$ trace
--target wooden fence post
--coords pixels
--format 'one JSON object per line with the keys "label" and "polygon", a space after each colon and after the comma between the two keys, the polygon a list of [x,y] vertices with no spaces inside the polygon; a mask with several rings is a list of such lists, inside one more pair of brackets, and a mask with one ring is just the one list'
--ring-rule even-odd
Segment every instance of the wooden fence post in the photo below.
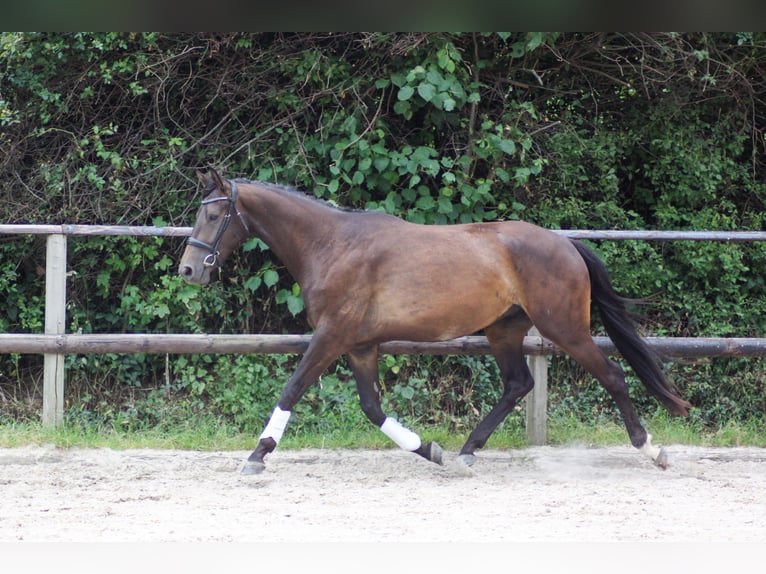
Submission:
{"label": "wooden fence post", "polygon": [[[45,315],[45,333],[59,335],[65,333],[66,319],[66,283],[67,261],[67,240],[64,234],[54,234],[47,237],[46,252]],[[65,373],[65,354],[44,354],[43,395],[42,425],[57,427],[63,422]]]}
{"label": "wooden fence post", "polygon": [[[535,382],[533,390],[526,397],[526,432],[529,445],[538,446],[547,444],[548,371],[548,358],[545,354],[527,355],[527,362]],[[529,332],[530,336],[540,336],[538,329],[534,327]]]}

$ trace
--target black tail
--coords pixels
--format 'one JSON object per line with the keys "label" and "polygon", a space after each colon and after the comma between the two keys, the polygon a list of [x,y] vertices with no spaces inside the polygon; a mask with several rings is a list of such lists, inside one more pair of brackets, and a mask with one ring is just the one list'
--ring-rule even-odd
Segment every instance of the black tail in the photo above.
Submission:
{"label": "black tail", "polygon": [[672,415],[687,416],[691,405],[681,397],[680,391],[674,384],[667,380],[659,364],[657,357],[643,339],[637,334],[635,325],[626,311],[625,303],[631,301],[617,294],[612,287],[606,267],[596,254],[581,242],[573,240],[573,244],[585,262],[589,272],[591,283],[591,298],[598,308],[607,333],[617,349],[647,387],[668,410]]}

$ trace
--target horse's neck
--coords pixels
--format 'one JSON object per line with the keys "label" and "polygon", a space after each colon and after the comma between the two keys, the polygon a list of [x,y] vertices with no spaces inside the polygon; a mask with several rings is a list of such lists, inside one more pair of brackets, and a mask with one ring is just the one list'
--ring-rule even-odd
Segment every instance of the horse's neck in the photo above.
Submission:
{"label": "horse's neck", "polygon": [[332,232],[336,224],[335,218],[341,212],[299,193],[253,184],[241,196],[248,219],[253,225],[252,234],[263,241],[288,269],[293,277],[300,282],[310,264],[314,247],[323,243]]}

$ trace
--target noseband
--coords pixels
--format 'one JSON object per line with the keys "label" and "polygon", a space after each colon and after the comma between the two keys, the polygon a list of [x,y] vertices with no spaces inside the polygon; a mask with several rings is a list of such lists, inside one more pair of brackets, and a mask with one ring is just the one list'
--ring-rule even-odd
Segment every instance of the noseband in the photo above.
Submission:
{"label": "noseband", "polygon": [[246,229],[247,226],[238,210],[236,210],[236,204],[238,191],[236,182],[230,179],[231,193],[231,197],[222,196],[202,200],[201,205],[205,205],[221,201],[228,201],[227,211],[222,221],[212,244],[200,240],[194,237],[188,237],[186,243],[191,246],[205,249],[210,252],[203,261],[204,267],[212,267],[216,265],[219,254],[219,248],[224,234],[230,222],[233,212],[236,212]]}

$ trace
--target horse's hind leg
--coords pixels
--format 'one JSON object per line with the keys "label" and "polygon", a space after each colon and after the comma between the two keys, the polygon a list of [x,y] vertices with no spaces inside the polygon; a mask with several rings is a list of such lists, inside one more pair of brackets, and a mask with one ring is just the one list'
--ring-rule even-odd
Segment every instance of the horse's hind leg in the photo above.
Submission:
{"label": "horse's hind leg", "polygon": [[380,397],[378,367],[378,351],[376,346],[357,348],[348,353],[349,364],[356,380],[362,410],[371,422],[377,426],[402,449],[410,451],[438,464],[442,464],[442,448],[434,441],[424,445],[417,434],[401,425],[396,419],[386,416],[381,408]]}
{"label": "horse's hind leg", "polygon": [[523,354],[523,339],[532,324],[520,308],[517,312],[502,319],[484,330],[501,373],[504,389],[502,397],[490,412],[471,433],[461,450],[458,459],[470,466],[475,460],[475,450],[483,447],[491,435],[525,395],[531,391],[534,386],[534,381]]}
{"label": "horse's hind leg", "polygon": [[[667,468],[667,456],[664,450],[652,445],[651,438],[641,423],[634,405],[629,396],[623,370],[618,364],[608,359],[593,341],[592,337],[586,333],[575,342],[570,341],[556,340],[556,336],[548,337],[595,377],[607,391],[615,402],[624,422],[632,445],[654,461],[659,468]],[[544,330],[540,329],[542,334],[546,336]]]}

